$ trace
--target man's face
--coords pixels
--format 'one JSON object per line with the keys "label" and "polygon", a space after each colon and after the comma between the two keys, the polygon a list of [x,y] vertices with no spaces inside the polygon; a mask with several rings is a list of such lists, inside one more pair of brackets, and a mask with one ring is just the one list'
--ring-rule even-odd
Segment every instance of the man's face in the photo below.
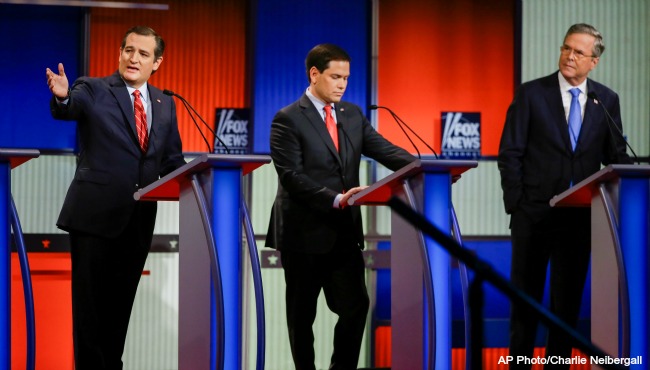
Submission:
{"label": "man's face", "polygon": [[310,90],[313,95],[327,104],[340,102],[347,86],[348,80],[350,73],[350,63],[347,61],[330,61],[329,66],[321,74],[316,67],[311,67],[310,72],[310,82],[311,80]]}
{"label": "man's face", "polygon": [[135,88],[141,87],[149,78],[153,71],[157,70],[162,61],[162,57],[155,59],[154,50],[156,45],[154,36],[144,36],[132,33],[127,36],[124,48],[120,48],[119,67],[119,73],[124,80]]}
{"label": "man's face", "polygon": [[599,58],[592,56],[595,37],[588,34],[578,33],[567,36],[562,47],[558,64],[560,71],[565,78],[571,85],[576,86],[583,82],[587,77],[590,71],[594,69],[599,62]]}

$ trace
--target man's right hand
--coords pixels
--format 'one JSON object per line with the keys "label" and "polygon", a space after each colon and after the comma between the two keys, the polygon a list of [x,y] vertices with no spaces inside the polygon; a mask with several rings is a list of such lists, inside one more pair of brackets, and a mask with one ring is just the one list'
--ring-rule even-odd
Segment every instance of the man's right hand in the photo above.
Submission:
{"label": "man's right hand", "polygon": [[46,68],[46,72],[47,82],[50,90],[54,96],[61,100],[65,100],[68,96],[69,83],[64,71],[64,67],[62,63],[58,63],[58,69],[59,73],[57,74],[48,68]]}
{"label": "man's right hand", "polygon": [[345,193],[344,192],[343,196],[340,201],[339,206],[341,209],[347,207],[348,205],[347,203],[349,198],[353,195],[367,188],[369,186],[358,186],[360,187],[355,187],[349,190]]}

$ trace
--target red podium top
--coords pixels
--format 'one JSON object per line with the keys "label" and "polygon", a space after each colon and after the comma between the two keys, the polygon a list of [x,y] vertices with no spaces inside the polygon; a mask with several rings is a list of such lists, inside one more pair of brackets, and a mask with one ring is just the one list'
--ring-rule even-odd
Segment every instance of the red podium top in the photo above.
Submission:
{"label": "red podium top", "polygon": [[452,177],[460,175],[470,169],[478,166],[478,161],[460,160],[426,160],[418,159],[414,161],[382,179],[360,192],[351,196],[347,203],[350,205],[385,205],[393,194],[393,189],[400,186],[402,179],[411,177],[421,172],[428,172],[449,173]]}
{"label": "red podium top", "polygon": [[550,201],[551,207],[587,207],[591,206],[592,194],[598,191],[599,184],[621,177],[650,177],[650,166],[646,165],[622,164],[617,164],[613,165],[609,165],[560,194],[553,197]]}
{"label": "red podium top", "polygon": [[16,149],[0,148],[0,160],[4,161],[8,160],[12,169],[20,165],[33,158],[39,157],[40,151],[33,149]]}
{"label": "red podium top", "polygon": [[190,175],[212,167],[229,168],[242,168],[244,176],[261,166],[270,162],[271,160],[270,156],[264,155],[234,155],[212,154],[205,153],[198,157],[155,182],[144,188],[138,190],[134,195],[135,200],[147,200],[151,201],[164,200],[171,201],[179,199],[180,187],[180,183],[187,180]]}

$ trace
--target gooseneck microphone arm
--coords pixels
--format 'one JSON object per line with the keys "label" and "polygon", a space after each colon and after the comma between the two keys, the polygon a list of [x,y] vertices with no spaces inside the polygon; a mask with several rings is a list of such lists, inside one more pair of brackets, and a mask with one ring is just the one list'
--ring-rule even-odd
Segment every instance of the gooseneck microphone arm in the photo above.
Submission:
{"label": "gooseneck microphone arm", "polygon": [[202,131],[199,127],[192,113],[193,112],[200,120],[205,126],[223,146],[229,155],[230,151],[228,147],[202,117],[193,107],[186,99],[170,90],[163,90],[163,94],[176,97],[182,102],[184,106],[202,137],[206,144],[208,148],[208,152],[212,153],[212,149],[207,139],[204,135]]}
{"label": "gooseneck microphone arm", "polygon": [[618,152],[616,144],[615,135],[611,127],[613,127],[625,144],[630,150],[634,157],[636,162],[640,164],[638,157],[631,146],[627,141],[621,129],[617,126],[615,121],[610,114],[606,108],[602,100],[598,98],[598,95],[594,92],[589,92],[587,95],[589,99],[593,99],[595,103],[601,106],[606,116],[606,121],[608,124],[613,141],[614,145],[614,149],[618,159]]}
{"label": "gooseneck microphone arm", "polygon": [[200,128],[189,107],[189,104],[183,99],[179,99],[182,103],[187,111],[194,124],[204,141],[208,149],[208,152],[211,153],[212,151],[211,147],[209,143],[209,142]]}
{"label": "gooseneck microphone arm", "polygon": [[[388,108],[371,105],[370,107],[371,109],[375,109],[382,108],[387,110],[391,115],[401,130],[414,148],[416,152],[419,159],[421,159],[421,154],[416,146],[408,134],[405,130],[402,125],[403,121],[401,121],[393,111]],[[406,124],[403,125],[407,126]]]}
{"label": "gooseneck microphone arm", "polygon": [[420,158],[420,154],[417,148],[406,132],[402,126],[403,125],[423,143],[434,155],[436,159],[438,159],[438,155],[434,149],[423,139],[407,124],[395,113],[388,107],[375,105],[370,105],[369,107],[371,110],[384,109],[388,111],[396,122],[407,138],[411,143],[414,147]]}

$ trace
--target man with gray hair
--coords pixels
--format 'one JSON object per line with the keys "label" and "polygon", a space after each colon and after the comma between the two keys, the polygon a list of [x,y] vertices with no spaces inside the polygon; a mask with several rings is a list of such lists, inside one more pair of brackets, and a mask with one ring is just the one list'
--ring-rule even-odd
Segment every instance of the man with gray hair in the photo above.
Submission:
{"label": "man with gray hair", "polygon": [[[576,24],[570,27],[560,48],[559,70],[548,76],[524,83],[517,91],[507,113],[499,149],[498,160],[505,210],[511,217],[512,256],[511,279],[516,286],[540,302],[543,298],[547,269],[550,262],[550,310],[571,326],[576,328],[590,257],[590,208],[551,208],[549,202],[552,197],[566,190],[599,170],[601,166],[616,163],[633,163],[627,153],[623,136],[615,130],[611,130],[605,111],[597,104],[602,104],[611,115],[620,132],[622,128],[618,95],[607,87],[588,78],[588,74],[596,67],[605,48],[601,34],[589,24]],[[535,341],[538,317],[526,307],[513,305],[511,309],[510,355],[532,357]],[[546,357],[571,358],[572,343],[566,336],[550,328],[547,340]],[[511,369],[530,369],[531,364],[513,363]],[[568,370],[569,364],[552,367]]]}

